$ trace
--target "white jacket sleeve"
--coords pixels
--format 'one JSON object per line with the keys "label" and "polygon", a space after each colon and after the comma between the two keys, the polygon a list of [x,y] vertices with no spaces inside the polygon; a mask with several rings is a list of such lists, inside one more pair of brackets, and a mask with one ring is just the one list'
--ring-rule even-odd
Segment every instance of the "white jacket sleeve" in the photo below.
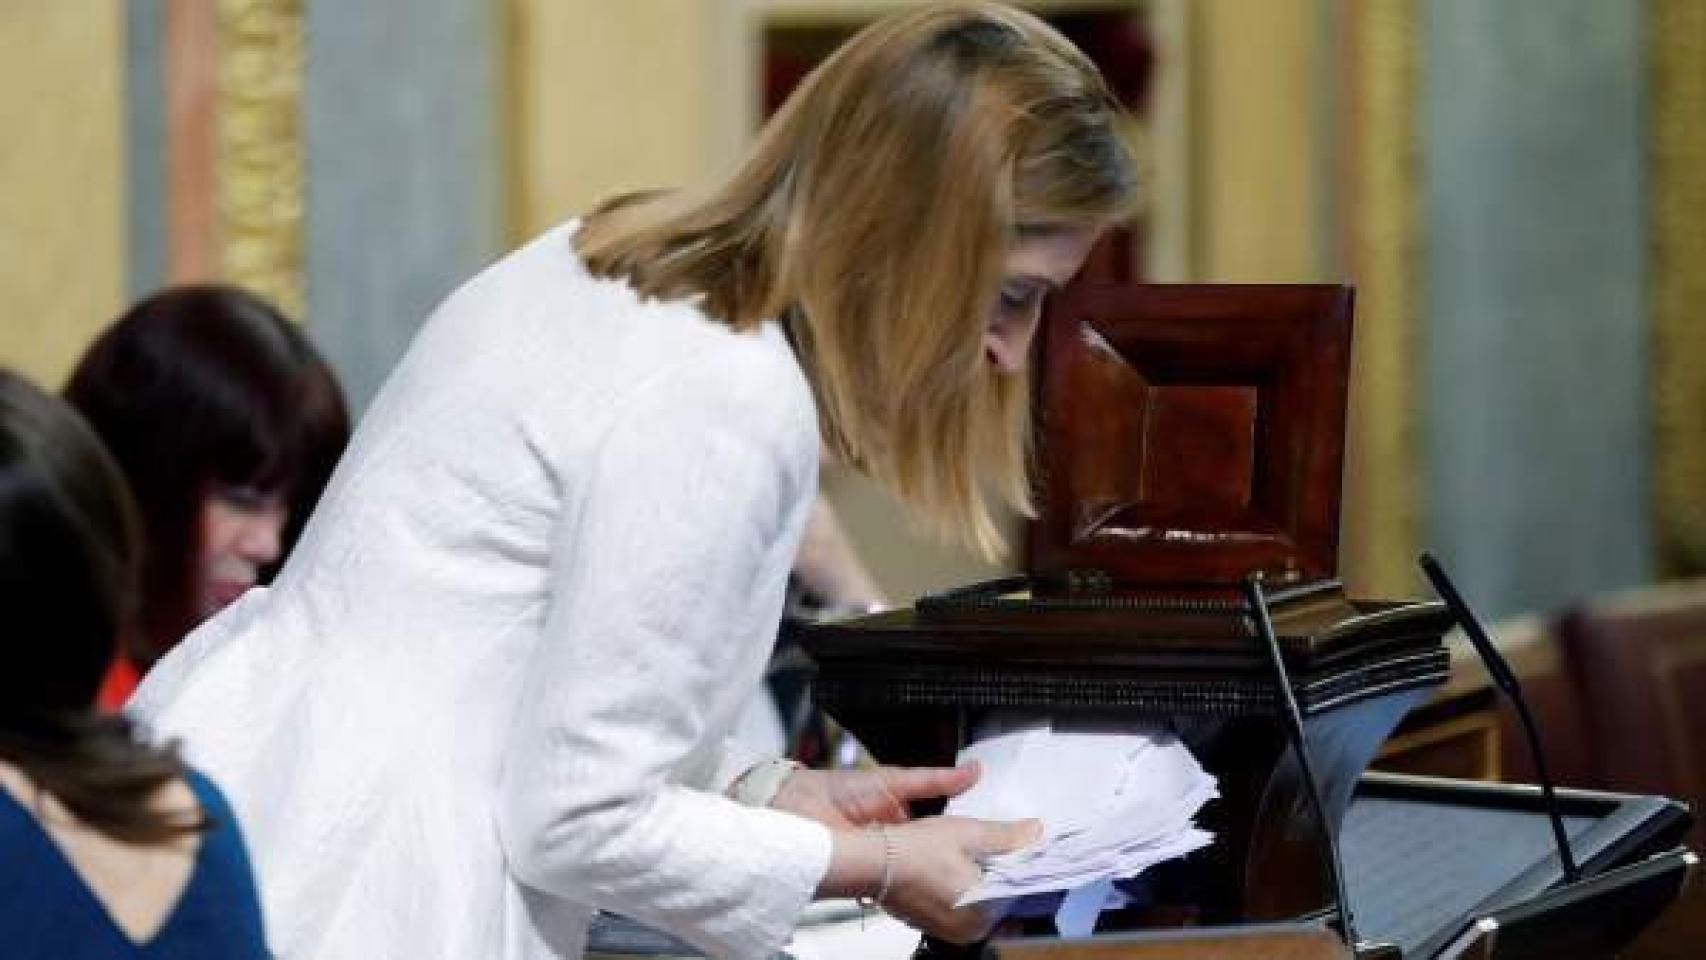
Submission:
{"label": "white jacket sleeve", "polygon": [[718,794],[674,782],[684,758],[708,749],[710,710],[740,699],[729,679],[767,657],[772,628],[815,483],[816,433],[797,372],[777,357],[750,350],[715,370],[699,363],[643,386],[588,463],[561,467],[586,471],[580,509],[565,509],[552,545],[552,603],[504,762],[498,825],[511,870],[520,881],[540,891],[616,911],[677,935],[718,957],[757,959],[780,949],[827,868],[832,840],[823,825],[777,811],[746,808]]}

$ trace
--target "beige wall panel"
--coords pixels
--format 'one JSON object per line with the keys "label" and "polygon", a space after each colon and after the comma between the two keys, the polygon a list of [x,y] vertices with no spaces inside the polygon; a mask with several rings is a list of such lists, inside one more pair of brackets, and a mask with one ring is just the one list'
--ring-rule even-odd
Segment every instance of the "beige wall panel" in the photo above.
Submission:
{"label": "beige wall panel", "polygon": [[1191,0],[1154,0],[1144,8],[1157,51],[1150,120],[1147,125],[1147,157],[1139,157],[1148,180],[1143,202],[1149,231],[1143,277],[1156,282],[1189,282],[1197,279],[1193,233],[1195,222],[1194,187],[1196,176],[1193,154],[1193,63],[1197,55],[1198,33]]}
{"label": "beige wall panel", "polygon": [[93,334],[114,316],[123,303],[123,212],[122,91],[123,9],[116,0],[81,0],[77,2],[11,2],[0,4],[0,134],[6,146],[0,153],[0,290],[6,291],[6,312],[0,316],[0,361],[55,389]]}
{"label": "beige wall panel", "polygon": [[[749,7],[761,11],[772,21],[803,22],[822,22],[827,20],[850,19],[864,20],[923,5],[927,0],[744,0]],[[1136,5],[1137,0],[1017,0],[1017,5],[1038,13],[1064,12],[1070,13],[1093,9],[1123,9]]]}
{"label": "beige wall panel", "polygon": [[705,185],[727,165],[747,131],[757,91],[755,58],[748,55],[749,32],[738,0],[621,0],[512,0],[510,79],[514,111],[511,198],[513,240],[527,238],[614,193],[642,189]]}
{"label": "beige wall panel", "polygon": [[873,483],[846,469],[831,468],[825,472],[822,486],[836,510],[852,542],[890,603],[903,604],[925,594],[1009,574],[1022,567],[1022,524],[1013,517],[1006,524],[1012,549],[1009,555],[990,563],[961,545],[942,543],[913,522],[900,503]]}
{"label": "beige wall panel", "polygon": [[1197,205],[1195,274],[1198,280],[1230,282],[1300,282],[1321,279],[1318,220],[1320,179],[1318,115],[1319,0],[1201,0],[1193,5],[1198,40],[1193,83]]}

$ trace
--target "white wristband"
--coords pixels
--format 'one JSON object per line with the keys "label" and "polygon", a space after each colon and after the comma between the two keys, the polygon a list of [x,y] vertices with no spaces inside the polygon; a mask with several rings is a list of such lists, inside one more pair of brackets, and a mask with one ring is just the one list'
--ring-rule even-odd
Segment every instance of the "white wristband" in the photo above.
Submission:
{"label": "white wristband", "polygon": [[741,775],[730,787],[730,797],[746,806],[761,807],[769,806],[785,781],[794,771],[800,769],[802,765],[794,760],[779,758],[760,762]]}

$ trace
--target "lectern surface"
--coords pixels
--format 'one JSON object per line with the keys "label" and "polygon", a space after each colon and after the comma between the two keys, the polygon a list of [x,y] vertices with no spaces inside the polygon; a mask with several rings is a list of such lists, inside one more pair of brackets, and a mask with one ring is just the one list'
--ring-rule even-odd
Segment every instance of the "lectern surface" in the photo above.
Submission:
{"label": "lectern surface", "polygon": [[[1497,894],[1519,873],[1553,855],[1553,840],[1546,818],[1531,812],[1442,806],[1412,801],[1364,798],[1350,805],[1342,835],[1349,892],[1359,930],[1370,936],[1400,945],[1406,956],[1431,956],[1422,948],[1443,937],[1441,918],[1468,917],[1475,907]],[[1575,842],[1597,822],[1589,817],[1566,817],[1566,830]]]}
{"label": "lectern surface", "polygon": [[[1364,780],[1347,813],[1340,837],[1354,919],[1363,938],[1397,943],[1406,958],[1431,958],[1460,934],[1473,917],[1526,901],[1560,882],[1561,876],[1542,800],[1533,788],[1371,773]],[[1564,790],[1559,795],[1572,848],[1588,874],[1613,868],[1677,843],[1690,821],[1680,804],[1659,798]]]}

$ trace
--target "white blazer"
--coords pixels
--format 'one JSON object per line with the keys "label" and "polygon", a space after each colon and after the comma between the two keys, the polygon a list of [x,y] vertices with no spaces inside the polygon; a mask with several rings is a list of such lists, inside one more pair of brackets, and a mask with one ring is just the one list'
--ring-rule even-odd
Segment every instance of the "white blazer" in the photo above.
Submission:
{"label": "white blazer", "polygon": [[432,316],[366,416],[294,554],[271,589],[257,589],[191,635],[146,678],[130,708],[161,735],[183,737],[188,756],[228,791],[253,852],[273,947],[283,960],[535,960],[580,956],[593,909],[609,908],[680,936],[718,957],[763,958],[781,946],[827,867],[831,843],[825,827],[784,813],[738,806],[718,792],[747,758],[725,758],[719,746],[766,664],[790,566],[816,485],[818,442],[811,392],[776,326],[738,335],[687,303],[643,301],[627,283],[592,279],[571,246],[573,223],[551,231],[469,281]]}

